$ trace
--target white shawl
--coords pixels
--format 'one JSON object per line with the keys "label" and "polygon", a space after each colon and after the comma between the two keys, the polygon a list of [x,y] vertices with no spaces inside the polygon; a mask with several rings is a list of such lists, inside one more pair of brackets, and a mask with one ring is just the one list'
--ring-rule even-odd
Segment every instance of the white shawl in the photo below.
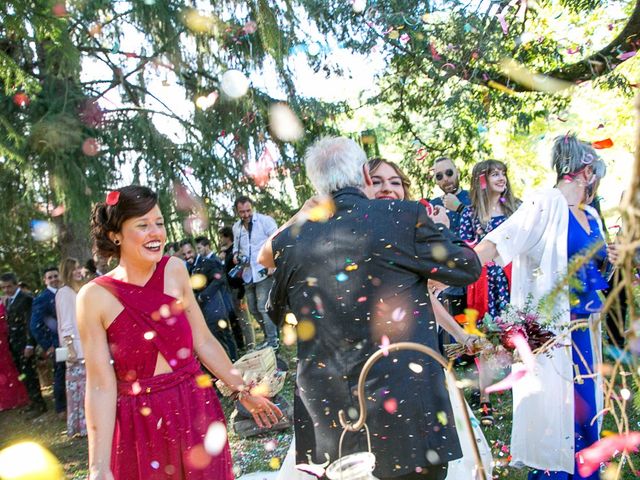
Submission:
{"label": "white shawl", "polygon": [[[561,342],[564,346],[553,349],[551,355],[537,355],[536,370],[516,383],[513,388],[513,421],[511,443],[512,465],[518,467],[527,466],[538,469],[574,473],[574,396],[573,381],[574,377],[570,335],[566,335]],[[567,201],[558,189],[547,189],[529,195],[518,210],[496,229],[486,235],[485,239],[495,244],[499,255],[498,263],[505,265],[512,261],[511,305],[524,307],[529,295],[533,295],[533,305],[552,290],[567,273],[567,243],[569,212]],[[553,333],[562,334],[562,325],[568,325],[571,320],[567,285],[558,297],[553,309],[558,322]],[[595,363],[599,363],[601,339],[599,322],[595,321],[597,328],[591,328]],[[598,412],[602,404],[602,389],[596,394]],[[524,368],[523,364],[514,364],[512,368],[516,371]],[[591,208],[590,212],[599,221],[597,213]]]}

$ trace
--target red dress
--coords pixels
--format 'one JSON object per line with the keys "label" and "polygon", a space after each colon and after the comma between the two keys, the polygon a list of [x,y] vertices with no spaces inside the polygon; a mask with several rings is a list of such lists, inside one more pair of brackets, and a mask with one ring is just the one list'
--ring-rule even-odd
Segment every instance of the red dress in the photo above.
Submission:
{"label": "red dress", "polygon": [[[233,480],[231,455],[226,441],[221,452],[212,456],[207,453],[203,444],[208,427],[215,422],[226,424],[218,398],[211,386],[199,387],[196,378],[202,374],[199,363],[194,356],[192,333],[188,320],[177,300],[164,293],[164,270],[169,257],[163,257],[147,284],[141,287],[103,275],[93,280],[114,295],[125,308],[107,329],[107,336],[118,383],[117,406],[111,465],[115,480],[205,480]],[[163,356],[174,371],[154,376],[158,354]]]}
{"label": "red dress", "polygon": [[6,310],[3,304],[0,302],[0,411],[16,408],[28,404],[29,400],[25,386],[19,379],[19,374],[10,351],[8,340],[8,327],[6,319]]}

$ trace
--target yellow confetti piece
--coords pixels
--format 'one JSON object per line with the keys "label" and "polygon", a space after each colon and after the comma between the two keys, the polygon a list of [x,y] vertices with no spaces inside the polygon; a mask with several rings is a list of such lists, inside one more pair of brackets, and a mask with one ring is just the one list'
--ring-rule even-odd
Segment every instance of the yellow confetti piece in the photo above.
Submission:
{"label": "yellow confetti piece", "polygon": [[6,448],[0,452],[0,478],[11,480],[62,480],[65,478],[63,470],[59,462],[55,456],[45,448],[34,442],[21,442]]}
{"label": "yellow confetti piece", "polygon": [[504,85],[499,83],[492,80],[489,80],[487,84],[491,87],[495,89],[511,95],[515,95],[516,93],[515,91],[509,88]]}
{"label": "yellow confetti piece", "polygon": [[207,284],[207,279],[205,275],[201,274],[195,274],[190,277],[190,281],[191,287],[194,290],[199,290],[204,288]]}
{"label": "yellow confetti piece", "polygon": [[312,339],[315,335],[315,325],[311,321],[307,320],[303,320],[297,324],[297,334],[299,339],[303,341],[307,341]]}
{"label": "yellow confetti piece", "polygon": [[346,272],[347,271],[353,271],[358,269],[358,265],[356,264],[352,264],[345,267]]}
{"label": "yellow confetti piece", "polygon": [[336,209],[334,201],[331,197],[323,197],[319,199],[318,204],[311,208],[306,214],[309,221],[316,222],[325,222],[329,220],[335,213]]}
{"label": "yellow confetti piece", "polygon": [[140,408],[140,414],[145,417],[150,415],[152,411],[150,407],[144,406]]}
{"label": "yellow confetti piece", "polygon": [[294,325],[294,326],[298,324],[298,322],[294,314],[290,312],[285,315],[285,322],[290,325]]}
{"label": "yellow confetti piece", "polygon": [[446,426],[448,423],[448,417],[445,411],[439,411],[436,416],[438,421],[441,425]]}
{"label": "yellow confetti piece", "polygon": [[573,86],[572,83],[560,80],[541,74],[531,71],[518,62],[512,59],[503,59],[500,63],[501,70],[513,80],[531,90],[541,91],[551,93],[557,92]]}
{"label": "yellow confetti piece", "polygon": [[186,26],[193,32],[197,34],[211,33],[216,34],[217,32],[216,20],[212,16],[203,14],[194,9],[187,9],[183,15],[183,20]]}
{"label": "yellow confetti piece", "polygon": [[273,457],[269,462],[269,467],[273,470],[279,470],[280,468],[281,462],[279,458],[277,457]]}
{"label": "yellow confetti piece", "polygon": [[439,262],[444,262],[447,258],[447,250],[444,246],[440,244],[437,244],[432,247],[432,255],[435,260]]}
{"label": "yellow confetti piece", "polygon": [[210,376],[206,374],[201,374],[196,377],[196,383],[199,388],[208,388],[212,387],[212,380]]}

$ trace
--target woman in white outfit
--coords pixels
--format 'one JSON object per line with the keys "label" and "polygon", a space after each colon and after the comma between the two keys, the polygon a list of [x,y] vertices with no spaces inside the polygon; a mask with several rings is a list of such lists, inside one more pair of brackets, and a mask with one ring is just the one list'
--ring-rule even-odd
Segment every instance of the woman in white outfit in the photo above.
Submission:
{"label": "woman in white outfit", "polygon": [[55,299],[59,338],[62,346],[67,348],[66,369],[67,426],[67,434],[70,438],[75,435],[87,436],[84,408],[86,375],[83,352],[78,331],[76,316],[76,299],[77,293],[83,283],[82,269],[78,261],[74,258],[67,258],[60,263],[60,272],[64,285],[57,291]]}

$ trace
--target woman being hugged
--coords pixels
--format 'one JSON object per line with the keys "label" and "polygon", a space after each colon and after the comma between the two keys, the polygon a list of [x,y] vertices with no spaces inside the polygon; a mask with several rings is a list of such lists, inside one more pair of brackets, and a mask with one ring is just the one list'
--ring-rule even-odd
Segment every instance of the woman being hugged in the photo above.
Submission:
{"label": "woman being hugged", "polygon": [[69,257],[61,262],[59,269],[63,284],[58,290],[55,297],[56,314],[58,326],[58,335],[62,344],[67,348],[66,369],[65,377],[67,405],[67,434],[70,438],[75,435],[87,436],[85,413],[85,395],[86,373],[83,350],[81,345],[76,314],[76,305],[77,293],[84,282],[82,269],[77,259]]}
{"label": "woman being hugged", "polygon": [[89,442],[89,467],[91,480],[204,479],[228,480],[234,478],[228,444],[217,435],[218,448],[205,450],[203,442],[208,429],[213,424],[224,425],[223,413],[209,378],[201,372],[199,360],[220,379],[237,392],[241,402],[252,414],[257,424],[269,426],[281,415],[279,409],[265,398],[251,395],[220,345],[208,330],[193,294],[185,266],[180,260],[162,255],[167,234],[156,194],[148,188],[132,185],[110,192],[106,202],[95,205],[91,220],[94,245],[97,254],[119,259],[118,266],[108,274],[97,278],[82,288],[77,298],[77,315],[87,371],[86,412]]}
{"label": "woman being hugged", "polygon": [[[606,174],[606,166],[589,143],[580,141],[574,135],[568,134],[555,139],[552,152],[552,163],[557,179],[555,187],[530,194],[511,217],[487,235],[476,249],[483,264],[495,260],[503,264],[513,262],[511,304],[521,308],[541,300],[554,291],[554,297],[545,303],[553,309],[545,320],[554,322],[548,327],[557,335],[558,347],[536,357],[535,369],[530,367],[525,377],[513,385],[514,413],[511,444],[512,465],[532,467],[528,479],[598,479],[598,472],[583,477],[577,468],[576,454],[599,439],[599,418],[603,397],[596,366],[600,361],[601,337],[598,313],[602,306],[597,291],[608,286],[598,270],[607,255],[602,226],[596,211],[587,205],[593,200],[598,182]],[[569,278],[568,264],[579,259],[582,266]],[[513,364],[513,371],[526,369],[523,364]]]}
{"label": "woman being hugged", "polygon": [[[507,173],[507,166],[502,162],[495,160],[486,160],[476,164],[472,171],[470,195],[472,204],[462,211],[458,236],[472,245],[478,244],[485,236],[512,215],[519,205],[519,201],[513,195]],[[511,264],[503,267],[489,261],[485,266],[478,281],[467,287],[467,307],[478,311],[479,321],[487,313],[493,317],[499,315],[509,302]],[[492,373],[486,362],[480,359],[478,361],[482,423],[490,426],[493,422],[492,407],[488,395],[483,391],[492,381]]]}

